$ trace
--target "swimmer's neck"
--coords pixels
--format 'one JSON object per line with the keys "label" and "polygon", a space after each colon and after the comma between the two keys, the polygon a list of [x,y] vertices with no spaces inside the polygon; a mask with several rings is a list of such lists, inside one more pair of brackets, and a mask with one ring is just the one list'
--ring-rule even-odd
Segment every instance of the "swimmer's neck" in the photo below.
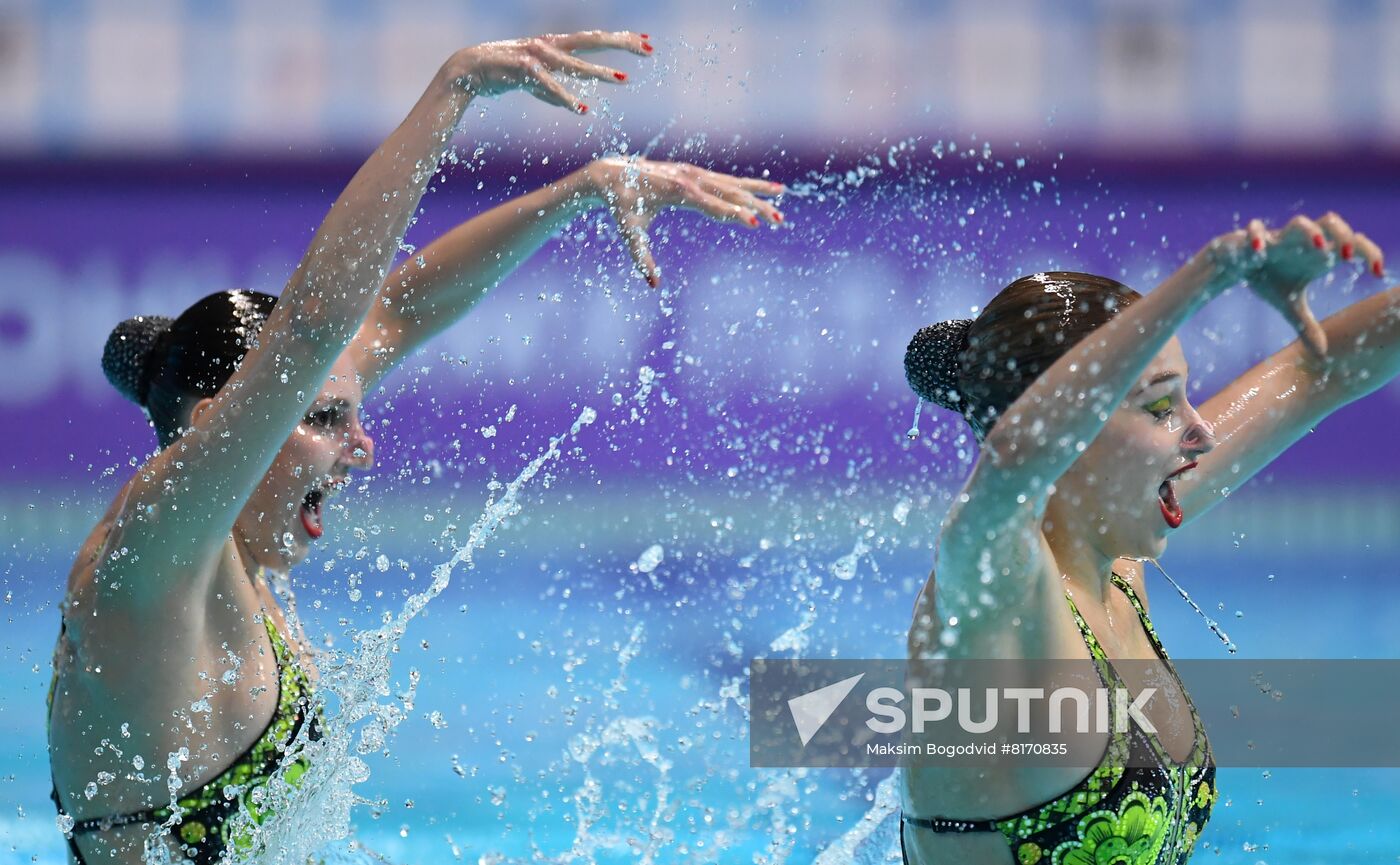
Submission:
{"label": "swimmer's neck", "polygon": [[1053,500],[1042,522],[1042,532],[1050,547],[1063,580],[1065,589],[1072,592],[1078,605],[1092,604],[1103,609],[1107,604],[1113,566],[1117,558],[1102,551],[1095,547],[1088,533],[1075,529],[1074,521],[1065,519],[1063,514],[1058,513]]}
{"label": "swimmer's neck", "polygon": [[289,577],[289,568],[272,567],[259,563],[251,543],[236,529],[230,533],[230,538],[243,570],[254,584],[263,583],[270,587],[286,582]]}

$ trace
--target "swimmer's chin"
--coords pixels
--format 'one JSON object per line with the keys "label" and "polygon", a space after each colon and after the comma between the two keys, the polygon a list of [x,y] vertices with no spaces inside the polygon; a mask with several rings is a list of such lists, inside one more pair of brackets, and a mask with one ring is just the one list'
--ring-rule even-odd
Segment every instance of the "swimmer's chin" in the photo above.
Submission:
{"label": "swimmer's chin", "polygon": [[1172,529],[1164,524],[1158,519],[1151,532],[1147,537],[1128,543],[1124,543],[1121,548],[1112,553],[1112,557],[1139,561],[1145,561],[1163,556],[1169,544]]}
{"label": "swimmer's chin", "polygon": [[1161,530],[1155,534],[1142,552],[1125,556],[1123,558],[1131,558],[1141,561],[1149,559],[1160,558],[1165,552],[1169,543],[1169,533],[1173,530],[1164,525]]}

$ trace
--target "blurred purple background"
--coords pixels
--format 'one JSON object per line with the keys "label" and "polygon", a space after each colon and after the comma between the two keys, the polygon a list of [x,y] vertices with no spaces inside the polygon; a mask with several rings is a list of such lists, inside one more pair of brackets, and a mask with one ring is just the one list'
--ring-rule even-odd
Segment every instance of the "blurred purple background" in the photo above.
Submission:
{"label": "blurred purple background", "polygon": [[[1278,223],[1292,213],[1335,209],[1391,248],[1400,248],[1393,218],[1396,165],[1388,161],[1305,160],[1116,161],[1024,151],[990,159],[931,156],[932,142],[917,141],[889,167],[883,159],[803,153],[682,154],[719,168],[771,172],[810,193],[787,196],[785,229],[750,232],[708,225],[693,214],[673,214],[658,222],[658,257],[667,273],[668,297],[662,304],[636,279],[602,218],[577,223],[386,384],[389,394],[425,379],[432,388],[395,399],[396,429],[426,429],[427,395],[483,413],[518,402],[551,430],[573,416],[573,401],[601,405],[645,363],[671,374],[662,381],[693,415],[722,402],[727,417],[753,430],[788,424],[796,411],[810,428],[850,429],[881,466],[906,473],[904,437],[914,402],[902,379],[902,348],[916,325],[968,312],[1018,274],[1050,268],[1100,270],[1145,290],[1209,238],[1256,214]],[[153,434],[101,376],[99,361],[105,334],[116,321],[141,312],[172,315],[207,292],[240,285],[277,293],[324,210],[354,167],[346,162],[72,163],[34,160],[0,167],[0,286],[0,422],[7,431],[6,486],[34,492],[49,484],[75,490],[153,446]],[[1213,304],[1183,331],[1198,401],[1292,338],[1279,318],[1241,289]],[[1346,429],[1301,442],[1279,464],[1318,482],[1366,481],[1400,466],[1388,440],[1400,409],[1393,386],[1350,408],[1328,425]],[[474,175],[458,170],[429,198],[408,242],[418,244],[492,203],[556,176],[580,158],[568,152],[548,166],[516,170],[505,156]],[[1319,315],[1375,290],[1382,282],[1343,271],[1314,290]],[[616,480],[648,463],[647,448],[639,446],[594,455]],[[876,162],[880,171],[858,189],[836,190],[846,169]],[[651,417],[655,439],[668,442],[667,426],[685,423],[685,411]]]}
{"label": "blurred purple background", "polygon": [[[1145,289],[1212,236],[1256,215],[1272,220],[1333,209],[1395,249],[1392,193],[1400,176],[1400,9],[1380,2],[1282,3],[880,3],[854,11],[838,4],[748,4],[707,11],[671,4],[306,3],[282,6],[152,0],[118,6],[78,3],[0,3],[0,423],[8,432],[3,490],[112,488],[121,473],[100,474],[149,448],[151,435],[101,378],[97,359],[110,326],[132,313],[174,314],[203,293],[241,285],[277,293],[330,201],[452,48],[483,39],[594,26],[652,31],[656,59],[617,58],[634,84],[593,94],[597,111],[583,122],[513,94],[468,115],[459,145],[464,160],[426,200],[411,244],[604,152],[639,151],[741,172],[770,171],[802,193],[787,196],[785,230],[744,233],[705,225],[693,215],[667,216],[657,240],[672,294],[661,304],[640,288],[606,229],[579,222],[423,355],[436,395],[480,410],[522,402],[551,424],[571,415],[570,401],[605,399],[642,364],[674,369],[667,383],[692,415],[715,407],[757,430],[798,413],[810,427],[849,430],[895,473],[909,470],[901,437],[913,403],[900,377],[901,350],[914,325],[966,312],[1019,273],[1053,267],[1101,270]],[[1287,341],[1291,334],[1246,296],[1219,301],[1185,331],[1200,398]],[[1397,466],[1384,440],[1396,417],[1395,389],[1344,412],[1347,447],[1304,441],[1281,463],[1319,481],[1372,478]],[[1375,289],[1374,281],[1341,279],[1317,290],[1321,312]],[[596,459],[626,474],[648,462],[645,450],[610,449]],[[404,429],[428,424],[405,397],[393,409]],[[686,423],[684,411],[653,418],[654,430]]]}

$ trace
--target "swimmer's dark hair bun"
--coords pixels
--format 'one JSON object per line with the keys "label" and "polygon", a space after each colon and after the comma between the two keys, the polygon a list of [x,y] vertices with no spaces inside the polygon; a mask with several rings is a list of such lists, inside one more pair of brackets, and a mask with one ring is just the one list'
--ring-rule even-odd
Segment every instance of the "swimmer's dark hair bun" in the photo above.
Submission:
{"label": "swimmer's dark hair bun", "polygon": [[160,339],[173,324],[173,319],[161,316],[138,316],[125,320],[116,326],[108,337],[103,353],[102,368],[108,380],[123,396],[139,405],[144,405],[150,380],[148,368],[153,353]]}
{"label": "swimmer's dark hair bun", "polygon": [[959,357],[967,346],[967,335],[973,319],[956,319],[939,322],[920,329],[911,340],[905,353],[905,372],[908,383],[920,398],[960,413],[966,409],[966,403],[959,390],[958,380],[960,365]]}

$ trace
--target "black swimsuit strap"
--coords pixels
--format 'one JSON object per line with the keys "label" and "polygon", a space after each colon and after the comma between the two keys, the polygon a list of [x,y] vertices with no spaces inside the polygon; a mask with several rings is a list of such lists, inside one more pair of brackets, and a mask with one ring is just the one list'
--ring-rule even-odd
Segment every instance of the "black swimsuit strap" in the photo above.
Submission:
{"label": "black swimsuit strap", "polygon": [[136,824],[149,824],[162,822],[165,818],[160,814],[158,809],[151,808],[136,812],[109,816],[87,818],[76,821],[69,831],[73,835],[119,828]]}
{"label": "black swimsuit strap", "polygon": [[1151,622],[1146,609],[1134,588],[1125,578],[1115,572],[1111,572],[1111,582],[1119,588],[1127,597],[1135,611],[1151,644],[1161,660],[1166,661],[1170,660]]}
{"label": "black swimsuit strap", "polygon": [[994,821],[990,819],[980,820],[962,820],[942,818],[927,818],[906,816],[901,811],[901,821],[906,822],[918,827],[941,833],[993,832],[999,831]]}

